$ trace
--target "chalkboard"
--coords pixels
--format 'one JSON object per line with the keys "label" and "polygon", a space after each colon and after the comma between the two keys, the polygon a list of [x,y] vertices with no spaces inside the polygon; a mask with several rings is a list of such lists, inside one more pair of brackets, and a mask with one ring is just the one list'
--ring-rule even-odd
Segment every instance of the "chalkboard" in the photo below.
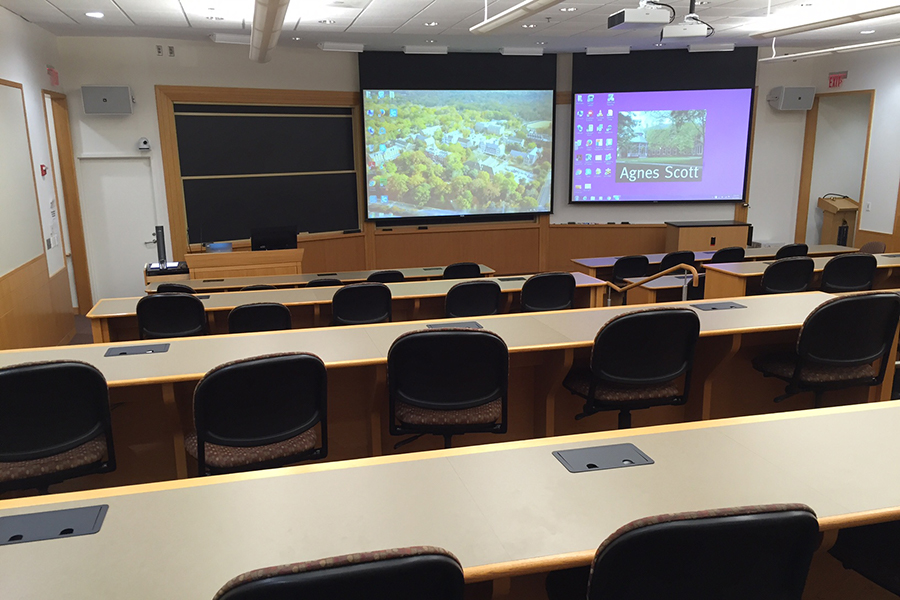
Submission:
{"label": "chalkboard", "polygon": [[340,231],[359,228],[357,175],[353,141],[353,122],[351,109],[346,107],[323,107],[175,104],[175,121],[188,230],[189,243],[206,243],[250,238],[250,230],[268,227],[296,226],[298,232]]}

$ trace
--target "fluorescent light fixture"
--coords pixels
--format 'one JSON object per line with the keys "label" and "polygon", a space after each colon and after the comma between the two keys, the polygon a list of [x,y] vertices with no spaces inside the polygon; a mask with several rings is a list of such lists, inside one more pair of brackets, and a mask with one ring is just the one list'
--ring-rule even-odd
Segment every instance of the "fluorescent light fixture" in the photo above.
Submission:
{"label": "fluorescent light fixture", "polygon": [[802,52],[760,59],[759,62],[781,62],[791,60],[791,61],[822,56],[834,53],[846,53],[896,45],[900,45],[900,38],[895,38],[886,40],[835,47],[812,51]]}
{"label": "fluorescent light fixture", "polygon": [[218,43],[227,44],[250,45],[251,41],[251,35],[230,33],[214,33],[209,36],[212,41]]}
{"label": "fluorescent light fixture", "polygon": [[631,48],[630,46],[612,46],[608,47],[586,47],[586,55],[621,55],[630,54]]}
{"label": "fluorescent light fixture", "polygon": [[290,0],[256,0],[253,18],[251,36],[250,59],[263,64],[271,59],[270,54],[278,42]]}
{"label": "fluorescent light fixture", "polygon": [[779,37],[822,29],[896,14],[900,14],[900,5],[888,7],[860,12],[807,23],[758,33],[751,35],[752,38],[762,39],[766,38]]}
{"label": "fluorescent light fixture", "polygon": [[345,52],[360,53],[364,51],[364,44],[358,43],[325,42],[317,44],[321,50],[326,51]]}
{"label": "fluorescent light fixture", "polygon": [[537,48],[509,47],[500,48],[500,53],[505,56],[543,56],[543,48],[539,47]]}
{"label": "fluorescent light fixture", "polygon": [[533,16],[537,13],[561,3],[565,0],[525,0],[495,15],[470,28],[469,31],[475,34],[483,34],[490,33],[501,27],[515,23]]}
{"label": "fluorescent light fixture", "polygon": [[443,55],[448,53],[448,46],[423,45],[408,45],[403,47],[403,52],[406,54],[439,54]]}
{"label": "fluorescent light fixture", "polygon": [[690,53],[699,52],[729,52],[735,50],[735,45],[732,43],[720,43],[718,44],[689,44],[688,49]]}
{"label": "fluorescent light fixture", "polygon": [[104,18],[104,13],[100,12],[87,12],[86,11],[85,16],[90,17],[88,18],[100,19]]}

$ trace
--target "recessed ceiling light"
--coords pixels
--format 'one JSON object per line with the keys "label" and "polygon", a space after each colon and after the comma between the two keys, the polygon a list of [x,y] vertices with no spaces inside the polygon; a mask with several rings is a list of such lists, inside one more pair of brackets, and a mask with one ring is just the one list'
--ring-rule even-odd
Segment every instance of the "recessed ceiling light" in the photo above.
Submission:
{"label": "recessed ceiling light", "polygon": [[424,41],[427,43],[433,43],[436,41],[432,39],[428,39]]}
{"label": "recessed ceiling light", "polygon": [[863,35],[867,35],[874,34],[875,32],[875,30],[864,30],[860,32]]}
{"label": "recessed ceiling light", "polygon": [[319,20],[318,23],[323,24],[335,24],[336,22],[335,20],[327,19],[322,19],[324,20]]}
{"label": "recessed ceiling light", "polygon": [[698,0],[696,3],[696,5],[709,5],[711,1],[707,0]]}
{"label": "recessed ceiling light", "polygon": [[559,9],[562,12],[573,12],[577,10],[577,7],[563,7]]}
{"label": "recessed ceiling light", "polygon": [[88,12],[84,15],[91,18],[100,19],[104,18],[104,13],[100,12]]}
{"label": "recessed ceiling light", "polygon": [[537,26],[534,24],[524,24],[523,23],[522,28],[534,28]]}
{"label": "recessed ceiling light", "polygon": [[547,43],[544,41],[539,41],[535,43],[538,45],[544,45]]}
{"label": "recessed ceiling light", "polygon": [[660,43],[653,44],[657,47],[663,47],[664,45],[664,44],[660,42]]}
{"label": "recessed ceiling light", "polygon": [[432,21],[433,22],[427,22],[423,24],[427,27],[434,27],[438,25],[440,23],[436,22]]}
{"label": "recessed ceiling light", "polygon": [[302,39],[299,37],[292,37],[291,39],[295,41],[299,41]]}

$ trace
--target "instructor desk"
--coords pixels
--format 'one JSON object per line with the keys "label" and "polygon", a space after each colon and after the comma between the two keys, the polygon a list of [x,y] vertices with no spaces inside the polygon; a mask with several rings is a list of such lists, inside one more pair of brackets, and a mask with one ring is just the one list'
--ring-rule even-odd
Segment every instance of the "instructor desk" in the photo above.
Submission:
{"label": "instructor desk", "polygon": [[[286,305],[292,313],[292,325],[294,329],[330,325],[332,318],[331,304],[333,296],[340,287],[314,287],[238,292],[215,293],[199,296],[205,307],[211,333],[228,333],[227,315],[235,306],[259,302],[276,302]],[[392,321],[409,321],[445,317],[445,297],[451,287],[466,280],[437,279],[429,281],[415,281],[386,284],[392,293]],[[85,315],[91,320],[94,343],[141,339],[136,314],[136,306],[140,298],[114,298],[101,300]],[[573,272],[576,282],[575,308],[602,307],[607,283],[579,272]],[[522,288],[529,275],[485,278],[498,283],[502,292],[500,313],[507,313],[519,304]]]}
{"label": "instructor desk", "polygon": [[[5,597],[21,600],[119,598],[133,600],[210,599],[227,580],[249,570],[343,554],[414,545],[440,545],[459,557],[467,583],[493,580],[496,597],[502,595],[512,577],[589,564],[598,545],[622,525],[644,516],[734,506],[797,502],[809,505],[817,514],[820,528],[831,541],[836,529],[900,519],[900,480],[896,458],[900,453],[900,404],[884,403],[562,437],[287,468],[78,493],[0,501],[0,517],[102,504],[110,506],[101,530],[93,535],[0,546],[0,583]],[[631,442],[652,458],[655,464],[571,474],[550,453],[555,450]]]}
{"label": "instructor desk", "polygon": [[[0,352],[0,366],[45,360],[73,359],[93,364],[104,374],[111,389],[114,420],[141,419],[136,426],[122,425],[129,435],[116,435],[117,448],[121,443],[124,469],[130,443],[145,443],[155,423],[155,454],[146,460],[132,455],[139,471],[144,464],[165,465],[146,481],[188,474],[182,438],[192,420],[191,397],[197,381],[213,367],[233,360],[277,352],[306,351],[319,355],[328,367],[329,459],[357,458],[391,452],[396,439],[388,434],[387,412],[386,359],[392,342],[403,333],[424,328],[425,321],[172,339],[167,353],[104,357],[107,350],[132,345],[136,342],[31,349]],[[753,371],[750,361],[761,352],[795,344],[798,330],[812,309],[834,296],[818,292],[737,299],[747,308],[712,311],[697,310],[702,329],[697,347],[690,395],[685,405],[634,412],[635,426],[783,411],[812,406],[811,394],[799,395],[776,406],[771,400],[782,392],[784,383]],[[616,412],[601,413],[577,422],[574,418],[583,403],[560,385],[575,360],[586,362],[597,330],[612,318],[634,307],[613,307],[432,321],[449,326],[474,320],[503,338],[510,350],[509,427],[506,435],[468,434],[458,439],[464,445],[615,428]],[[893,376],[893,361],[889,361],[883,386],[875,388],[855,388],[832,392],[825,396],[827,404],[889,399]],[[436,436],[427,436],[411,444],[408,449],[427,449],[440,445]],[[687,302],[670,306],[703,306],[703,302]]]}

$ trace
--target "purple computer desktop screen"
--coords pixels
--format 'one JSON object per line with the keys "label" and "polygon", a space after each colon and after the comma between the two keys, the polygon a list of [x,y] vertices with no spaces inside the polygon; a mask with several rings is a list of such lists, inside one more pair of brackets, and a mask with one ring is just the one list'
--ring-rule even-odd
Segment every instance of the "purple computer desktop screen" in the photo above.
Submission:
{"label": "purple computer desktop screen", "polygon": [[747,159],[752,91],[748,89],[722,89],[655,92],[576,93],[574,101],[571,202],[696,201],[743,200]]}

